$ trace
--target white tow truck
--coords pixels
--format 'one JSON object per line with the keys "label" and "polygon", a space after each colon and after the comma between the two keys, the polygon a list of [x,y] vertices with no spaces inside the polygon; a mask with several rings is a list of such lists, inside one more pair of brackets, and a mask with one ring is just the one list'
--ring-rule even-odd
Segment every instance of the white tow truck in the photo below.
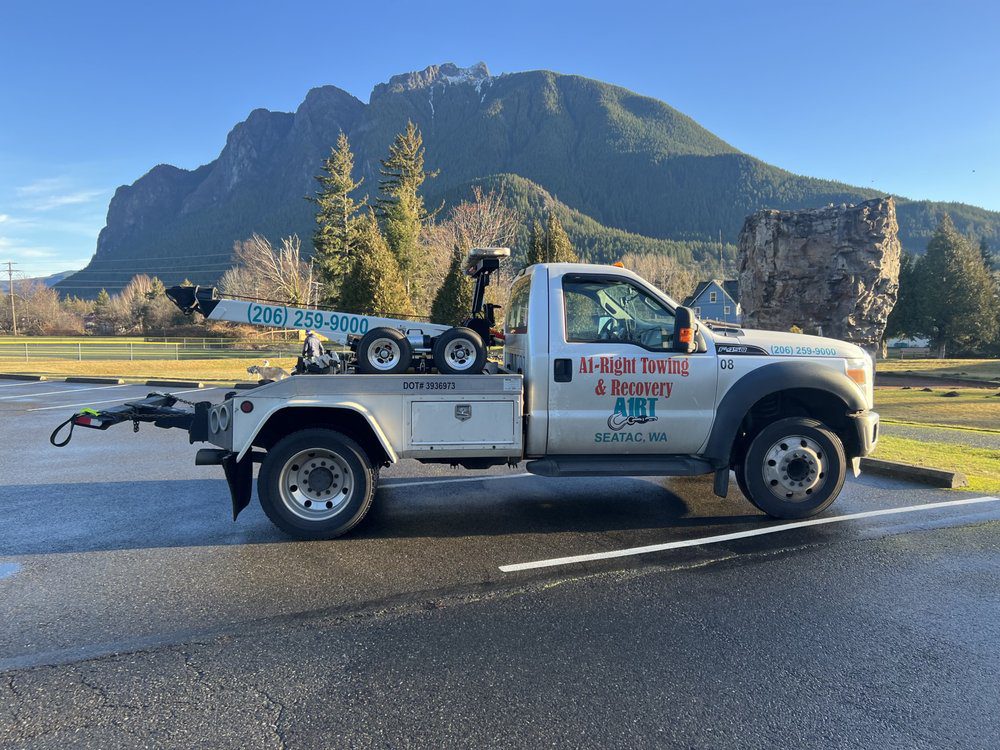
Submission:
{"label": "white tow truck", "polygon": [[[173,288],[172,299],[209,317],[312,329],[353,342],[357,360],[328,375],[300,375],[229,395],[220,405],[202,401],[187,411],[171,395],[157,395],[102,411],[85,410],[66,420],[72,425],[102,429],[127,420],[188,429],[190,441],[214,444],[197,452],[196,464],[222,465],[230,488],[234,519],[252,498],[252,465],[259,462],[258,499],[269,518],[282,530],[301,539],[333,538],[357,526],[372,505],[381,469],[404,458],[476,469],[525,462],[526,471],[543,476],[665,476],[714,474],[714,493],[726,497],[732,469],[742,493],[761,511],[778,518],[803,518],[821,512],[837,498],[850,468],[871,451],[878,437],[878,416],[873,410],[873,362],[863,349],[842,341],[796,334],[707,327],[685,308],[632,272],[617,266],[557,263],[530,266],[513,280],[502,332],[494,330],[493,307],[484,304],[482,291],[496,265],[488,252],[474,258],[469,272],[477,278],[474,316],[458,329],[404,321],[218,299],[204,289]],[[487,344],[503,339],[503,366],[484,363]]]}

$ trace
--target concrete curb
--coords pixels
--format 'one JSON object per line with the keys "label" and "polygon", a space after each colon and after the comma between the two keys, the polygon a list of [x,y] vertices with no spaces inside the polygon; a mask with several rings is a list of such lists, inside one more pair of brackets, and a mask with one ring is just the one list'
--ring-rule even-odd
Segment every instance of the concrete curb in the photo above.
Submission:
{"label": "concrete curb", "polygon": [[202,382],[194,381],[166,380],[147,380],[144,384],[148,386],[167,387],[202,388],[205,386]]}
{"label": "concrete curb", "polygon": [[4,373],[0,373],[0,379],[11,380],[19,380],[35,382],[48,380],[48,377],[44,375],[9,374]]}
{"label": "concrete curb", "polygon": [[66,377],[64,382],[71,383],[83,383],[120,385],[125,383],[125,380],[121,378],[109,377],[82,377]]}
{"label": "concrete curb", "polygon": [[[898,379],[910,379],[920,381],[928,386],[936,384],[941,388],[956,387],[967,387],[992,388],[1000,385],[1000,380],[994,379],[988,380],[946,375],[935,376],[894,371],[892,372],[880,373],[876,371],[875,380],[875,385],[897,387],[891,380]],[[960,384],[955,386],[942,385],[943,382]]]}
{"label": "concrete curb", "polygon": [[960,472],[949,471],[872,458],[861,458],[861,470],[877,474],[921,483],[936,487],[952,489],[967,486],[968,481],[965,475]]}

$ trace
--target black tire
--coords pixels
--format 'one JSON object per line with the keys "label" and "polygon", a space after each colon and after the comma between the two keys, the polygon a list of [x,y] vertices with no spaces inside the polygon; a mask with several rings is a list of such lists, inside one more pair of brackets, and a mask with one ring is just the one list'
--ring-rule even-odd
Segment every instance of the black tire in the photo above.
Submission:
{"label": "black tire", "polygon": [[841,439],[821,423],[813,419],[794,417],[780,420],[766,427],[753,438],[743,462],[742,473],[746,489],[740,488],[752,504],[772,517],[784,519],[802,519],[820,513],[832,504],[842,489],[847,473],[847,464]]}
{"label": "black tire", "polygon": [[742,462],[734,467],[733,471],[735,475],[737,485],[740,491],[746,499],[753,503],[753,501],[750,496],[750,491],[746,483],[744,465]]}
{"label": "black tire", "polygon": [[346,533],[360,523],[373,502],[378,475],[363,449],[349,437],[332,430],[313,428],[293,433],[282,439],[267,452],[258,476],[258,494],[261,505],[268,518],[282,531],[296,538],[308,540],[331,539]]}
{"label": "black tire", "polygon": [[412,347],[406,336],[399,330],[387,327],[377,327],[366,333],[359,342],[357,349],[357,369],[360,374],[401,374],[408,370],[412,362]]}
{"label": "black tire", "polygon": [[460,326],[451,328],[436,339],[433,349],[433,359],[439,373],[452,375],[467,374],[481,374],[485,366],[487,354],[482,338],[470,328]]}

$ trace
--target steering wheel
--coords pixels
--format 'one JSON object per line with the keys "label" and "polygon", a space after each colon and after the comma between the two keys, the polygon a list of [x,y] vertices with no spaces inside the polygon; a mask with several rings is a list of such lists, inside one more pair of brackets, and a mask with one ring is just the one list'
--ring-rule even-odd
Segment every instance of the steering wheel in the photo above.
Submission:
{"label": "steering wheel", "polygon": [[601,326],[598,337],[601,340],[616,340],[619,338],[618,325],[618,321],[614,318],[608,318],[608,320]]}

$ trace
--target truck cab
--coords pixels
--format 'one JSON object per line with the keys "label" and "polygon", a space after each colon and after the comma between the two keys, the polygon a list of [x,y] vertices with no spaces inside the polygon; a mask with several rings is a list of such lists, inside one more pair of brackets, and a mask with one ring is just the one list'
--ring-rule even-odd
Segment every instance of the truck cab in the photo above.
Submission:
{"label": "truck cab", "polygon": [[[526,269],[513,281],[505,322],[504,367],[524,376],[525,451],[529,470],[548,475],[603,473],[716,473],[716,493],[725,496],[730,468],[747,498],[773,515],[790,518],[813,514],[839,492],[843,471],[837,466],[869,454],[877,438],[878,417],[873,408],[873,361],[862,349],[846,342],[798,334],[725,328],[717,332],[693,319],[691,312],[632,272],[620,267],[582,264],[541,264]],[[760,434],[772,442],[750,452]],[[679,325],[691,327],[687,341],[678,335]]]}

